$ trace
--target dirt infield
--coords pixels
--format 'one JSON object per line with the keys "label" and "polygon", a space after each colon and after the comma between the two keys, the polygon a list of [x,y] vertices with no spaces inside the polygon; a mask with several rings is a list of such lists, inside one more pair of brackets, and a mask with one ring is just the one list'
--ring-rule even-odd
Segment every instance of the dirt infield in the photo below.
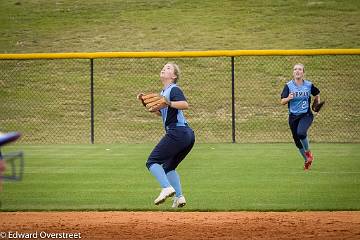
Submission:
{"label": "dirt infield", "polygon": [[257,212],[17,212],[13,213],[0,213],[0,238],[12,238],[17,234],[31,233],[39,239],[46,237],[68,238],[95,239],[303,239],[360,239],[360,212]]}

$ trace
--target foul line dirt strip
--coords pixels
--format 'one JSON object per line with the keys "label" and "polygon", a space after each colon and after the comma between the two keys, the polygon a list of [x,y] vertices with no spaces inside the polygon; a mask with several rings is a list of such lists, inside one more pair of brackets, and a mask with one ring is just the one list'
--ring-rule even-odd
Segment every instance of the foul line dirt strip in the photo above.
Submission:
{"label": "foul line dirt strip", "polygon": [[342,212],[6,212],[0,213],[0,236],[6,239],[16,236],[22,236],[39,237],[57,238],[80,239],[302,239],[360,239],[360,212],[355,211],[349,212]]}

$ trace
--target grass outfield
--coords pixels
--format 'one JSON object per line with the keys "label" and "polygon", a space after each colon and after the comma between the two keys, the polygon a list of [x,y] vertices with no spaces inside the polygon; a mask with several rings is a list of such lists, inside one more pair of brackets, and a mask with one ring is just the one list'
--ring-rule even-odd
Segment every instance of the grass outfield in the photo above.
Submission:
{"label": "grass outfield", "polygon": [[[229,211],[248,210],[252,211],[329,210],[360,210],[360,149],[358,144],[312,144],[315,160],[312,171],[306,173],[302,169],[302,161],[293,144],[197,144],[186,160],[179,166],[178,170],[182,178],[183,191],[188,201],[185,211]],[[5,152],[24,149],[26,161],[24,181],[15,183],[6,182],[0,197],[2,205],[0,211],[65,210],[171,210],[169,201],[160,206],[154,206],[152,202],[161,189],[145,168],[145,161],[153,146],[148,144],[120,144],[118,145],[16,145],[4,148]]]}

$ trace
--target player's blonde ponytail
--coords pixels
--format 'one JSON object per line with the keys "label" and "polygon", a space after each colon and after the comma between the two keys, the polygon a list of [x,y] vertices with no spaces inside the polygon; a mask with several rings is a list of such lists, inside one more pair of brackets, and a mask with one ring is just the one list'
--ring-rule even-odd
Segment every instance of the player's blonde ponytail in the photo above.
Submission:
{"label": "player's blonde ponytail", "polygon": [[171,65],[172,65],[174,69],[174,73],[176,77],[174,80],[174,83],[178,83],[177,82],[180,78],[180,69],[179,67],[176,63],[172,62],[167,63]]}

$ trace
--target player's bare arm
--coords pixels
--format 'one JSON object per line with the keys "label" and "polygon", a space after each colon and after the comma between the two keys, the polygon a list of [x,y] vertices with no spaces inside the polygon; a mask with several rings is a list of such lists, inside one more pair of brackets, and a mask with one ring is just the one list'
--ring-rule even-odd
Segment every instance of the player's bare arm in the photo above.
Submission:
{"label": "player's bare arm", "polygon": [[294,94],[292,93],[290,93],[287,98],[282,98],[280,103],[283,105],[285,105],[286,104],[294,98]]}
{"label": "player's bare arm", "polygon": [[170,101],[169,105],[172,109],[173,108],[181,110],[185,110],[189,109],[189,105],[187,101]]}

